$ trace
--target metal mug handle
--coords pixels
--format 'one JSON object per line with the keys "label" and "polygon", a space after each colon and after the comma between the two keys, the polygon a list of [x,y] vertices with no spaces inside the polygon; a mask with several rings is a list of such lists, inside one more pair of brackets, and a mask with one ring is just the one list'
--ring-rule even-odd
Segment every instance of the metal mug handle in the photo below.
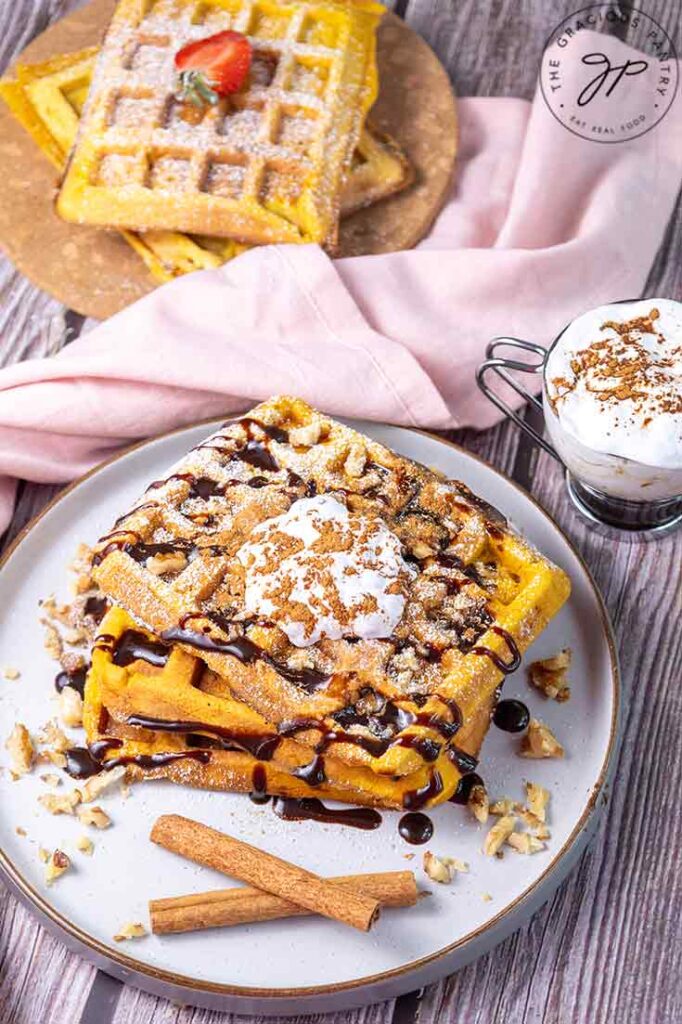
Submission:
{"label": "metal mug handle", "polygon": [[[554,447],[529,423],[523,420],[516,410],[512,409],[502,397],[494,391],[486,379],[486,375],[492,373],[500,378],[519,395],[534,406],[539,412],[543,412],[543,403],[512,376],[510,370],[524,373],[541,374],[544,369],[547,352],[541,345],[514,337],[497,337],[490,342],[486,350],[486,360],[477,368],[476,377],[478,386],[488,399],[545,451],[561,463],[561,459]],[[504,347],[511,349],[515,348],[539,357],[539,362],[533,363],[524,362],[513,358],[497,355],[497,351]]]}

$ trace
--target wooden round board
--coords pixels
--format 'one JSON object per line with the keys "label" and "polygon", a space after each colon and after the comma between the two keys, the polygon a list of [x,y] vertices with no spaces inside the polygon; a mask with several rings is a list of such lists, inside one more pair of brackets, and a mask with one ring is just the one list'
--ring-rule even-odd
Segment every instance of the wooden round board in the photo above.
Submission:
{"label": "wooden round board", "polygon": [[[0,175],[4,184],[0,192],[0,244],[19,269],[35,283],[76,312],[103,320],[152,290],[156,285],[140,258],[116,232],[74,225],[61,221],[54,211],[56,171],[0,100]],[[387,13],[378,32],[379,97],[371,113],[372,123],[395,138],[406,151],[416,171],[416,182],[402,193],[353,214],[342,223],[338,255],[345,256],[397,251],[413,247],[428,231],[443,202],[451,178],[457,142],[455,102],[447,73],[427,44],[394,15]],[[53,25],[30,43],[19,59],[28,63],[98,44],[113,10],[115,0],[96,0]]]}

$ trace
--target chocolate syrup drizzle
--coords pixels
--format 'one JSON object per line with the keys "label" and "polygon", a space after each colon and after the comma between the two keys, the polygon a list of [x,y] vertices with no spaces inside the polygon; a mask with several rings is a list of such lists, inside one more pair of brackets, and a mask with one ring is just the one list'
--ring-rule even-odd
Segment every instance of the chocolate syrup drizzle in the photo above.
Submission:
{"label": "chocolate syrup drizzle", "polygon": [[85,779],[93,776],[104,770],[108,771],[122,765],[134,765],[147,770],[164,766],[175,761],[185,759],[194,760],[202,764],[207,764],[211,756],[210,751],[202,750],[194,750],[138,755],[119,756],[105,760],[105,756],[109,751],[120,748],[123,744],[122,739],[108,738],[93,743],[86,747],[75,747],[66,751],[66,772],[76,779]]}
{"label": "chocolate syrup drizzle", "polygon": [[494,624],[490,626],[490,630],[503,638],[508,647],[511,658],[507,663],[495,652],[483,645],[476,646],[472,648],[472,653],[489,657],[498,669],[500,671],[506,675],[511,673],[517,670],[521,663],[521,655],[515,640],[504,628]]}
{"label": "chocolate syrup drizzle", "polygon": [[[264,649],[245,636],[238,637],[232,640],[220,640],[184,627],[184,623],[190,617],[184,617],[179,626],[164,631],[160,636],[164,641],[183,643],[202,651],[217,652],[231,655],[244,664],[251,664],[261,661],[273,668],[278,674],[307,692],[311,693],[323,687],[328,681],[330,676],[314,669],[293,669],[269,655]],[[196,613],[192,613],[191,617],[195,617]]]}
{"label": "chocolate syrup drizzle", "polygon": [[84,665],[74,670],[69,672],[65,670],[59,672],[56,676],[54,682],[56,690],[60,693],[65,687],[69,686],[76,690],[83,698],[89,665]]}
{"label": "chocolate syrup drizzle", "polygon": [[288,798],[276,797],[273,803],[273,811],[279,817],[288,821],[311,820],[327,823],[344,825],[365,830],[373,830],[379,827],[382,821],[381,815],[375,809],[364,807],[333,809],[326,806],[317,798]]}

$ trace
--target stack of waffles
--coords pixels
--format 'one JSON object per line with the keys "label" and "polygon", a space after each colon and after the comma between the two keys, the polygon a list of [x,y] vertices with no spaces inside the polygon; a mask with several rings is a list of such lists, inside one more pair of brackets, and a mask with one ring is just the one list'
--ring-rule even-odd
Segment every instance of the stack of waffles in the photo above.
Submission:
{"label": "stack of waffles", "polygon": [[[383,8],[369,0],[332,0],[284,2],[274,0],[120,0],[101,48],[57,56],[42,64],[17,64],[14,77],[0,81],[0,94],[43,151],[64,174],[56,211],[70,222],[119,228],[159,282],[191,270],[215,267],[255,244],[315,241],[334,251],[340,218],[407,187],[413,171],[397,143],[366,124],[366,115],[377,94],[375,33]],[[248,78],[238,91],[201,111],[179,97],[175,56],[183,46],[229,29],[247,36],[253,54]]]}
{"label": "stack of waffles", "polygon": [[81,769],[98,772],[125,763],[134,777],[163,778],[207,788],[293,797],[325,796],[348,803],[414,810],[457,797],[474,769],[504,675],[518,667],[520,656],[568,597],[567,576],[519,538],[500,514],[459,483],[449,481],[295,399],[279,397],[263,403],[238,420],[228,422],[149,487],[94,548],[94,576],[110,604],[95,641],[85,692],[85,722],[90,760]]}

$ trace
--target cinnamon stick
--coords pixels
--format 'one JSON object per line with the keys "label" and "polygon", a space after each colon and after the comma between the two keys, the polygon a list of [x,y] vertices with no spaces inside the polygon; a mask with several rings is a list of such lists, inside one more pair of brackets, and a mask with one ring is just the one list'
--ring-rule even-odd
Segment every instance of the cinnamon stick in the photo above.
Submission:
{"label": "cinnamon stick", "polygon": [[[149,906],[152,931],[156,934],[169,934],[266,921],[309,914],[308,909],[277,896],[251,887],[240,887],[181,896],[151,900]],[[331,884],[352,889],[377,900],[381,907],[402,907],[415,905],[419,896],[414,875],[411,871],[390,872],[343,876],[327,879]]]}
{"label": "cinnamon stick", "polygon": [[374,898],[329,881],[251,845],[219,832],[203,824],[178,815],[162,815],[154,824],[150,836],[152,841],[173,852],[219,871],[317,913],[367,932],[379,915],[379,902]]}

